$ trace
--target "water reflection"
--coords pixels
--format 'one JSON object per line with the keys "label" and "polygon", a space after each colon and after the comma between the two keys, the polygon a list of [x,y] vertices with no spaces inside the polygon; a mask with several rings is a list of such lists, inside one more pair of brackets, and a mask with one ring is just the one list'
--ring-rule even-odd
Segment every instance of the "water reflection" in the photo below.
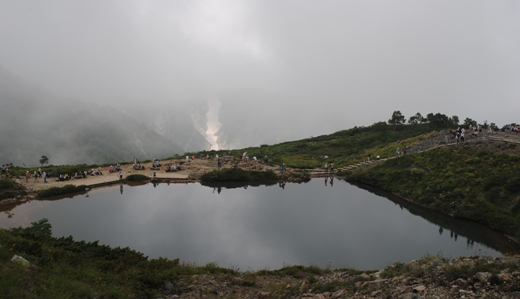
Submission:
{"label": "water reflection", "polygon": [[417,215],[429,222],[438,226],[439,235],[442,235],[445,229],[450,231],[450,238],[456,242],[459,236],[467,238],[472,245],[476,242],[484,244],[489,247],[493,248],[505,254],[518,254],[520,246],[516,243],[512,241],[503,233],[497,232],[486,226],[467,220],[452,217],[448,215],[430,210],[405,200],[388,192],[383,191],[373,187],[360,184],[352,184],[358,187],[376,195],[384,197],[392,201],[402,209],[409,211],[412,215]]}
{"label": "water reflection", "polygon": [[442,251],[446,257],[470,255],[479,250],[493,256],[501,256],[500,252],[518,251],[518,246],[500,234],[480,225],[432,212],[395,197],[361,186],[354,186],[342,181],[324,186],[322,181],[314,179],[307,183],[275,183],[268,185],[257,184],[249,185],[237,183],[221,185],[215,184],[166,184],[126,186],[123,195],[122,186],[91,190],[89,199],[82,195],[69,199],[54,201],[36,201],[16,207],[11,211],[15,216],[0,215],[0,227],[24,226],[45,216],[52,223],[54,236],[73,236],[77,240],[95,241],[112,246],[128,246],[154,258],[162,256],[200,264],[215,262],[222,266],[243,269],[276,269],[288,264],[327,266],[328,260],[334,263],[333,267],[354,267],[360,269],[378,269],[396,261],[406,261]]}

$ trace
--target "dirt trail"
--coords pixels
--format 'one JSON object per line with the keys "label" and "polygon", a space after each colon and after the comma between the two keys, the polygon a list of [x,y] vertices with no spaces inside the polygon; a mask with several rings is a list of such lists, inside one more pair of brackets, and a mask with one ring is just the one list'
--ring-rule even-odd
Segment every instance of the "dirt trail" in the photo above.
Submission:
{"label": "dirt trail", "polygon": [[[176,159],[170,160],[162,160],[160,170],[150,170],[151,162],[142,164],[145,166],[145,170],[134,170],[131,164],[122,164],[121,167],[123,171],[123,178],[133,174],[142,174],[152,179],[154,171],[157,179],[162,179],[171,180],[175,182],[182,181],[194,181],[203,174],[217,169],[217,159],[197,159],[189,161]],[[23,177],[19,177],[18,182],[30,191],[37,191],[53,187],[62,187],[69,184],[76,185],[97,186],[95,185],[110,183],[117,183],[119,180],[119,175],[117,172],[109,173],[107,167],[102,168],[103,175],[91,176],[79,179],[71,179],[67,181],[57,181],[55,177],[47,179],[47,183],[43,183],[43,177],[36,181],[32,177],[28,181]],[[267,165],[267,166],[260,162],[251,160],[248,162],[233,160],[232,157],[223,157],[222,167],[227,169],[236,165],[241,168],[249,170],[278,170],[278,167]],[[175,172],[165,172],[166,165],[172,163],[176,163],[182,161],[181,171]]]}

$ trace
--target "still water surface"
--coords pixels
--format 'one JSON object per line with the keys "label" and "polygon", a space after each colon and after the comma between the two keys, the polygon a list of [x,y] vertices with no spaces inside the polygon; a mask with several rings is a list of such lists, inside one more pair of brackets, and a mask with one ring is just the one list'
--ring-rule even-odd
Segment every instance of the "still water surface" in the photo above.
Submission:
{"label": "still water surface", "polygon": [[520,252],[520,248],[501,234],[472,222],[460,220],[416,206],[384,193],[336,180],[333,186],[321,179],[314,179],[307,183],[286,183],[282,189],[278,184],[269,186],[227,187],[216,188],[194,184],[150,184],[132,187],[125,185],[122,194],[119,186],[93,190],[86,194],[54,201],[34,201],[18,206],[10,212],[15,214],[10,218],[4,213],[0,214],[0,227],[26,226],[42,218],[48,218],[53,227],[53,236],[73,236],[75,240],[95,241],[112,246],[130,247],[152,258],[165,257],[202,265],[212,261],[221,266],[243,270],[277,269],[286,265],[316,265],[323,267],[331,263],[333,268],[352,267],[359,269],[380,269],[396,261],[406,262],[430,254],[442,253],[446,257],[477,254],[500,256],[504,253]]}

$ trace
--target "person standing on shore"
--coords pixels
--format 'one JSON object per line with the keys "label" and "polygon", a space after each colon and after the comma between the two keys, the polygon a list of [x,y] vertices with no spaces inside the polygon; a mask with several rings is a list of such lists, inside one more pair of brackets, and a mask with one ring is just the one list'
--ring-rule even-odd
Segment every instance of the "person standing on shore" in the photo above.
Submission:
{"label": "person standing on shore", "polygon": [[123,177],[123,172],[121,169],[119,172],[119,177],[121,181]]}

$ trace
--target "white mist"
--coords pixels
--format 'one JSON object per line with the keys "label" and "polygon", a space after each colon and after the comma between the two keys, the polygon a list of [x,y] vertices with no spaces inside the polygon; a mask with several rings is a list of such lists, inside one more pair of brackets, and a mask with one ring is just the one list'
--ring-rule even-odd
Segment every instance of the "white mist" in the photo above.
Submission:
{"label": "white mist", "polygon": [[206,136],[206,140],[211,143],[211,150],[218,150],[219,148],[217,142],[218,137],[215,135],[221,127],[221,123],[219,121],[219,110],[221,106],[221,101],[217,97],[213,98],[208,98],[208,112],[206,113],[207,125]]}

